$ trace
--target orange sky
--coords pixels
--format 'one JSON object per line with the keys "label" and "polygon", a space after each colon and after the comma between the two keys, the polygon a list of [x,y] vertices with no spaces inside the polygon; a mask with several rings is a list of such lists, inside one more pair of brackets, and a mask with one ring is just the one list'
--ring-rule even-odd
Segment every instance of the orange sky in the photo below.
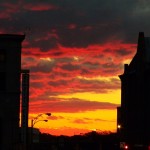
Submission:
{"label": "orange sky", "polygon": [[118,75],[123,74],[123,68],[125,63],[129,63],[136,51],[138,33],[142,31],[150,34],[150,22],[148,18],[150,17],[149,1],[136,1],[124,0],[120,1],[108,0],[110,1],[96,0],[91,1],[83,0],[76,0],[72,1],[64,0],[38,1],[32,0],[28,1],[22,0],[1,0],[0,7],[0,33],[16,33],[27,35],[22,46],[22,69],[30,69],[30,91],[29,114],[29,127],[32,119],[41,113],[49,112],[53,115],[49,117],[45,116],[38,119],[43,119],[48,118],[48,122],[39,121],[34,127],[40,128],[41,131],[56,135],[71,135],[89,132],[90,131],[116,131],[116,109],[120,104],[121,97],[120,82]]}
{"label": "orange sky", "polygon": [[[134,49],[136,49],[136,44],[122,44],[119,40],[115,45],[112,43],[108,43],[101,45],[92,45],[86,48],[73,48],[66,48],[61,46],[56,50],[61,52],[64,54],[61,56],[53,56],[53,53],[47,52],[48,53],[43,53],[31,47],[32,50],[23,48],[22,64],[23,68],[31,68],[30,79],[30,119],[36,117],[37,114],[48,112],[52,112],[52,116],[48,117],[44,114],[43,117],[38,119],[47,119],[50,121],[46,122],[41,121],[35,124],[35,127],[40,128],[40,131],[56,135],[71,135],[84,133],[89,132],[95,130],[99,132],[107,131],[116,132],[116,109],[120,104],[121,95],[120,86],[120,81],[118,77],[119,74],[123,73],[123,63],[129,63],[134,54]],[[128,55],[120,56],[120,48],[129,50],[127,49],[133,50]],[[27,51],[29,51],[27,56]],[[29,121],[29,126],[31,125]]]}

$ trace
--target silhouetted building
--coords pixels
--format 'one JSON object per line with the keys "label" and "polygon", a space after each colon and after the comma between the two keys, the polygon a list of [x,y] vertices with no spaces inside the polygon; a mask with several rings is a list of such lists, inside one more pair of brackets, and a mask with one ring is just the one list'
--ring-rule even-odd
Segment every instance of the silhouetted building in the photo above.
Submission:
{"label": "silhouetted building", "polygon": [[21,44],[25,37],[24,35],[5,34],[1,34],[0,37],[0,149],[3,150],[13,150],[17,149],[15,148],[18,144],[20,139],[19,134],[19,122],[20,102],[20,85],[21,65]]}
{"label": "silhouetted building", "polygon": [[137,147],[143,147],[144,150],[144,146],[148,146],[150,143],[150,121],[149,117],[150,113],[150,37],[144,37],[144,33],[140,31],[138,41],[137,51],[135,55],[129,65],[127,64],[124,65],[124,72],[123,74],[119,76],[121,81],[121,105],[118,109],[118,116],[117,121],[118,129],[118,133],[122,142],[126,142],[130,145],[128,146]]}

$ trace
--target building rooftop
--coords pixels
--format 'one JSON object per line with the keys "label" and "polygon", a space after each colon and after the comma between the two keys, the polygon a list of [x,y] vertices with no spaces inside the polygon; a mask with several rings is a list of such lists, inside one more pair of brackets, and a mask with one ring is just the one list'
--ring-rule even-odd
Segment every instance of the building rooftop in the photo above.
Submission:
{"label": "building rooftop", "polygon": [[25,39],[25,35],[17,34],[0,34],[0,40],[10,40],[8,39],[12,40],[16,40],[23,41]]}

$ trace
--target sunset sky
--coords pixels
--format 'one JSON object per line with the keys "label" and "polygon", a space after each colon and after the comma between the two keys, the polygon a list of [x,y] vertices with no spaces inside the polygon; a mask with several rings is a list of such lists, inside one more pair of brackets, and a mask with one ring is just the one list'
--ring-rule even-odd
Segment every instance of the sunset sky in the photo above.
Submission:
{"label": "sunset sky", "polygon": [[55,135],[69,135],[80,134],[92,131],[116,131],[116,120],[117,118],[116,107],[120,105],[121,96],[119,75],[123,73],[123,69],[124,63],[130,63],[136,51],[137,44],[138,32],[144,31],[146,36],[150,36],[150,1],[146,0],[16,0],[1,0],[0,5],[0,33],[26,34],[26,37],[22,44],[22,69],[30,69],[30,86],[29,121],[29,127],[32,119],[41,113],[49,112],[53,115],[49,117],[43,115],[43,119],[48,118],[48,122],[39,121],[34,127],[39,128],[41,132],[45,132]]}

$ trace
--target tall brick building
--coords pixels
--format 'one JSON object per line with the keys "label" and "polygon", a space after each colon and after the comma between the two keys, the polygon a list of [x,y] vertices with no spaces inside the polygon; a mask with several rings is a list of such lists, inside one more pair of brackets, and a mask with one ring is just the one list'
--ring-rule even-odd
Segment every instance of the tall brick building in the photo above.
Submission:
{"label": "tall brick building", "polygon": [[119,77],[121,81],[121,105],[118,109],[118,114],[117,123],[119,128],[118,129],[118,133],[122,142],[125,142],[129,144],[132,148],[137,147],[142,147],[142,149],[150,144],[150,37],[145,37],[143,32],[139,32],[137,51],[130,64],[125,64],[124,67],[124,73],[121,75]]}
{"label": "tall brick building", "polygon": [[20,85],[21,65],[21,44],[25,37],[24,35],[0,34],[0,39],[0,149],[3,150],[14,150],[18,143],[20,139],[19,134],[19,121],[20,101]]}

